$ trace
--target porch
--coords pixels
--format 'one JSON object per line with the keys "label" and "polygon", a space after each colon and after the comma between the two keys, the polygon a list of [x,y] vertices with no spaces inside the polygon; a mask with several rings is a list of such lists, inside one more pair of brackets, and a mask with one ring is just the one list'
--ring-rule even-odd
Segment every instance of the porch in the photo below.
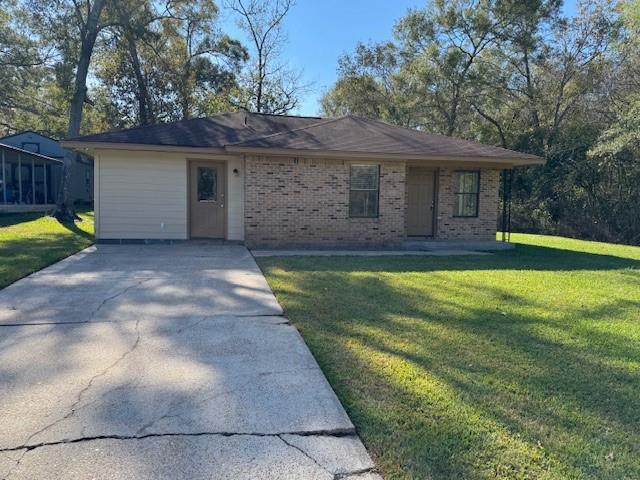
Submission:
{"label": "porch", "polygon": [[[412,250],[437,250],[455,248],[478,250],[496,250],[501,249],[502,242],[496,242],[496,231],[508,231],[507,211],[503,209],[502,219],[499,215],[500,208],[509,205],[504,186],[500,189],[500,181],[505,179],[508,172],[492,165],[480,167],[462,163],[446,166],[442,165],[426,166],[408,163],[406,168],[405,213],[405,235],[402,241],[402,248]],[[501,205],[500,200],[501,192],[503,196]]]}
{"label": "porch", "polygon": [[54,208],[60,179],[62,161],[5,144],[0,144],[0,213],[44,212]]}

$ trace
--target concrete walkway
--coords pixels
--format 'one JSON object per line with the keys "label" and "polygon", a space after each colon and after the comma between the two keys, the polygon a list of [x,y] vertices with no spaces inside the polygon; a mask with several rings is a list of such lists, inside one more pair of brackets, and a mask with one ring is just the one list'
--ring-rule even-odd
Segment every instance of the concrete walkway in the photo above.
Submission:
{"label": "concrete walkway", "polygon": [[477,255],[491,255],[491,253],[482,251],[458,250],[411,251],[403,250],[253,250],[252,253],[255,257],[272,257],[305,256],[320,256],[324,257],[339,256],[373,257],[394,256],[454,256]]}
{"label": "concrete walkway", "polygon": [[334,479],[341,478],[367,480],[380,478],[345,412],[296,329],[289,324],[253,258],[244,247],[189,243],[177,245],[108,245],[91,248],[1,290],[0,294],[0,478],[15,479]]}

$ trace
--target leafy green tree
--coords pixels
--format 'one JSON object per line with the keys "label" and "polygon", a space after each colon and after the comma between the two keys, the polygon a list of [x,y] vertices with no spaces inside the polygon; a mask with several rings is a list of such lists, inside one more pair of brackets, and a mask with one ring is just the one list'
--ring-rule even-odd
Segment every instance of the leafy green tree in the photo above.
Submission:
{"label": "leafy green tree", "polygon": [[14,0],[4,1],[0,13],[0,92],[0,127],[7,133],[11,133],[21,127],[16,121],[16,116],[24,112],[29,113],[39,113],[40,107],[31,95],[36,89],[39,79],[42,75],[45,59],[39,50],[37,42],[32,39],[26,26],[23,14]]}
{"label": "leafy green tree", "polygon": [[161,7],[152,2],[119,2],[110,12],[114,17],[107,48],[99,54],[97,75],[109,91],[113,100],[113,108],[120,113],[123,125],[135,125],[174,120],[210,113],[214,110],[231,104],[230,99],[237,84],[237,75],[241,64],[248,56],[240,43],[223,34],[217,26],[218,8],[212,1],[203,0],[198,2],[175,1]]}

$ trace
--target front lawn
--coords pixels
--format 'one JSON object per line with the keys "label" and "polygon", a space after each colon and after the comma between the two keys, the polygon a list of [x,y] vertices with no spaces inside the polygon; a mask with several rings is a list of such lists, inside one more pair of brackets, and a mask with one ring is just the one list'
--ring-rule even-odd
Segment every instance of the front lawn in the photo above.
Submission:
{"label": "front lawn", "polygon": [[53,218],[39,214],[0,214],[0,289],[31,273],[58,261],[88,246],[93,243],[93,211],[79,212],[82,222],[77,222],[74,226],[63,225]]}
{"label": "front lawn", "polygon": [[512,235],[519,248],[489,256],[441,257],[300,257],[257,258],[288,317],[298,327],[349,414],[386,479],[640,479],[640,248],[530,235]]}

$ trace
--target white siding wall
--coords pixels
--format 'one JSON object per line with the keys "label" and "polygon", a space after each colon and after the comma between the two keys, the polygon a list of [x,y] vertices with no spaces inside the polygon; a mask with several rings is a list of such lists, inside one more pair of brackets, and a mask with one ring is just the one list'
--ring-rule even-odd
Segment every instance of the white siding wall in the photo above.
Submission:
{"label": "white siding wall", "polygon": [[[244,161],[241,157],[228,161],[227,177],[228,189],[227,198],[228,206],[227,219],[228,223],[227,228],[227,238],[230,240],[244,240],[244,180],[245,176],[244,167]],[[232,171],[237,168],[238,174],[237,177]]]}
{"label": "white siding wall", "polygon": [[[221,160],[213,156],[137,151],[101,150],[95,153],[96,238],[101,239],[188,239],[188,229],[187,158]],[[244,171],[242,158],[224,158],[228,163],[228,212],[227,239],[244,240]],[[239,176],[233,174],[233,168],[238,168]]]}
{"label": "white siding wall", "polygon": [[99,208],[98,212],[99,238],[104,239],[187,239],[187,192],[186,159],[152,152],[136,152],[106,151],[99,154]]}

